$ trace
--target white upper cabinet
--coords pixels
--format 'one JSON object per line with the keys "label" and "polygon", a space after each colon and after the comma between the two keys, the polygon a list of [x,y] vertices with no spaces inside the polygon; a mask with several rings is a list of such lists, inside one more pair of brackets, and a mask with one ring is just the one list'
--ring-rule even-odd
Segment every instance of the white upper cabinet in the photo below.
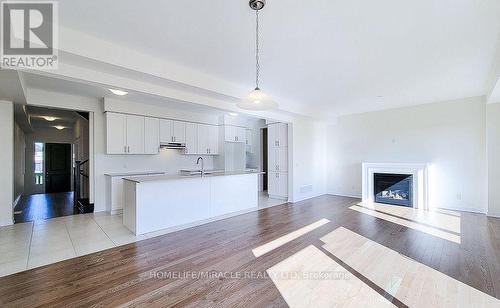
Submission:
{"label": "white upper cabinet", "polygon": [[186,139],[185,140],[185,135],[186,123],[182,121],[169,120],[165,119],[160,119],[160,143],[185,143]]}
{"label": "white upper cabinet", "polygon": [[285,123],[276,123],[268,125],[268,146],[271,147],[286,147],[288,144],[288,125]]}
{"label": "white upper cabinet", "polygon": [[161,119],[160,122],[160,142],[163,143],[168,143],[173,142],[173,133],[172,128],[173,130],[173,125],[172,120]]}
{"label": "white upper cabinet", "polygon": [[145,116],[130,115],[126,115],[126,135],[127,153],[132,154],[145,154],[144,145]]}
{"label": "white upper cabinet", "polygon": [[214,155],[220,154],[219,153],[218,149],[219,147],[219,126],[209,125],[209,154]]}
{"label": "white upper cabinet", "polygon": [[129,115],[107,112],[106,115],[106,132],[107,154],[145,154],[145,120],[144,116]]}
{"label": "white upper cabinet", "polygon": [[198,124],[198,154],[205,155],[217,155],[218,153],[219,130],[218,126],[202,124]]}
{"label": "white upper cabinet", "polygon": [[106,128],[107,154],[125,154],[127,149],[126,146],[126,115],[122,114],[112,113],[107,112],[106,115]]}
{"label": "white upper cabinet", "polygon": [[173,143],[182,143],[186,145],[184,154],[203,155],[219,155],[219,127],[215,125],[202,124],[141,116],[137,115],[132,115],[110,112],[106,112],[106,154],[159,154],[160,144]]}
{"label": "white upper cabinet", "polygon": [[159,153],[160,141],[159,135],[160,127],[160,121],[158,118],[154,118],[146,117],[145,120],[145,129],[144,136],[145,150],[145,154],[155,154]]}
{"label": "white upper cabinet", "polygon": [[187,124],[186,122],[185,133],[185,143],[186,147],[185,154],[199,154],[198,149],[198,124],[188,122]]}
{"label": "white upper cabinet", "polygon": [[246,136],[245,141],[247,146],[248,144],[250,147],[253,143],[253,131],[250,129],[246,129]]}
{"label": "white upper cabinet", "polygon": [[225,128],[224,134],[225,132],[225,141],[228,142],[238,142],[245,143],[246,137],[245,128],[236,126],[229,125],[225,125],[224,130]]}
{"label": "white upper cabinet", "polygon": [[208,156],[210,149],[210,143],[209,138],[210,134],[209,129],[210,129],[210,125],[200,124],[198,124],[198,154],[207,154]]}
{"label": "white upper cabinet", "polygon": [[185,136],[186,122],[180,121],[172,121],[172,128],[173,142],[178,143],[185,143]]}

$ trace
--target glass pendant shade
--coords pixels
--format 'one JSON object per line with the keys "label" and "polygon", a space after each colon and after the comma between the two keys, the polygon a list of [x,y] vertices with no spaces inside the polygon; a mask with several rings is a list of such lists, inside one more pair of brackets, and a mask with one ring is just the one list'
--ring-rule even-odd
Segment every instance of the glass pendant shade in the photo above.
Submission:
{"label": "glass pendant shade", "polygon": [[240,108],[247,110],[260,111],[265,110],[269,110],[277,108],[278,104],[274,101],[267,95],[258,88],[247,94],[237,105]]}

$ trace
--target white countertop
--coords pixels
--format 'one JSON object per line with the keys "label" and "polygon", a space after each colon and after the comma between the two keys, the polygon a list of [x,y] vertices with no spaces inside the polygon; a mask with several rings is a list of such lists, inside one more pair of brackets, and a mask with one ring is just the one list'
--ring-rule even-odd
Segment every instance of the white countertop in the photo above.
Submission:
{"label": "white countertop", "polygon": [[141,177],[125,177],[122,179],[129,181],[137,183],[153,182],[158,181],[164,181],[184,179],[207,178],[207,177],[230,176],[236,175],[255,174],[261,174],[264,172],[256,171],[235,171],[231,172],[227,171],[226,172],[222,172],[207,174],[202,177],[199,175],[181,175],[177,174],[171,175],[157,175]]}
{"label": "white countertop", "polygon": [[165,171],[145,171],[143,172],[130,172],[112,173],[108,173],[104,174],[107,176],[114,177],[127,177],[134,176],[153,175],[162,175],[166,173]]}

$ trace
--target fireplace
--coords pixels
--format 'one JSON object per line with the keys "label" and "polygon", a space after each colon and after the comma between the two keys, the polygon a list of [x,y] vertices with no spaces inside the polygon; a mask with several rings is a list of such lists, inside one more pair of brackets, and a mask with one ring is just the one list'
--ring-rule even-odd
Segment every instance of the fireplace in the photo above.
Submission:
{"label": "fireplace", "polygon": [[402,206],[413,207],[413,175],[405,174],[377,173],[374,173],[374,202]]}

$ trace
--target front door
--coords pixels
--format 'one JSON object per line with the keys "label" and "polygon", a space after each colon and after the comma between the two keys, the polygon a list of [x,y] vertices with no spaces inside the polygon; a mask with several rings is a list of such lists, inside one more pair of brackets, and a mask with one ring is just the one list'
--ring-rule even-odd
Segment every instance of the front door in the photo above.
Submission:
{"label": "front door", "polygon": [[66,192],[71,191],[71,144],[53,143],[47,143],[45,147],[45,163],[46,179],[45,192],[49,193]]}

